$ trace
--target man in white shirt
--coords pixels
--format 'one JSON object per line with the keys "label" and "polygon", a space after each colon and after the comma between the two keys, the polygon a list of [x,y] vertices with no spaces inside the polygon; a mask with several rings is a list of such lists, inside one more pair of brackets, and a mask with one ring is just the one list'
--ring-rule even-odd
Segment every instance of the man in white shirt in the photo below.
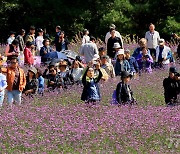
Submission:
{"label": "man in white shirt", "polygon": [[151,23],[149,27],[149,31],[146,32],[145,37],[147,40],[147,46],[150,51],[150,53],[153,58],[154,60],[156,56],[156,48],[158,45],[158,44],[160,37],[159,32],[155,31],[155,25]]}
{"label": "man in white shirt", "polygon": [[115,36],[120,38],[120,39],[122,43],[122,49],[123,47],[123,40],[119,32],[115,30],[116,28],[117,27],[113,24],[111,24],[109,28],[110,29],[109,32],[106,33],[105,40],[105,44],[107,45],[108,40],[111,36],[111,32],[110,34],[111,29],[114,29],[115,31]]}
{"label": "man in white shirt", "polygon": [[90,42],[83,44],[82,45],[80,49],[80,55],[84,56],[86,63],[88,63],[93,59],[95,54],[99,54],[98,53],[97,45],[95,43],[96,39],[93,37],[91,37],[90,40]]}

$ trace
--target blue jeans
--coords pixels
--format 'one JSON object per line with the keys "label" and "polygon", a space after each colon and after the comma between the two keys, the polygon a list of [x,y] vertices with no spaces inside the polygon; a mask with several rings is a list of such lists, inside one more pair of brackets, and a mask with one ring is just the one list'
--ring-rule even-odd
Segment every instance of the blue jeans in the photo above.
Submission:
{"label": "blue jeans", "polygon": [[21,92],[18,90],[11,90],[13,91],[9,91],[7,92],[8,100],[9,105],[12,105],[14,101],[19,105],[21,104],[21,100],[22,92]]}
{"label": "blue jeans", "polygon": [[4,99],[4,95],[1,95],[0,98],[0,107],[2,107]]}

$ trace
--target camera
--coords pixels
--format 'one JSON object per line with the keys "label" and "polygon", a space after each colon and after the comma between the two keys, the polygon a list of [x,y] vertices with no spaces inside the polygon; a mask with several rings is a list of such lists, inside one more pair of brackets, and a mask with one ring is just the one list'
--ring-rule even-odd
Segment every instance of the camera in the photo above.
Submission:
{"label": "camera", "polygon": [[175,73],[176,78],[177,77],[180,77],[180,73]]}
{"label": "camera", "polygon": [[149,55],[144,55],[144,58],[149,58]]}

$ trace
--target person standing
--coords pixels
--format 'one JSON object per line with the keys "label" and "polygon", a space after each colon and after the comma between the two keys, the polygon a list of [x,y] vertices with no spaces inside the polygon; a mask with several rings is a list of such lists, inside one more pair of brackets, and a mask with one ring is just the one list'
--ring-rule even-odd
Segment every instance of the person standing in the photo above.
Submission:
{"label": "person standing", "polygon": [[39,56],[39,53],[42,46],[43,48],[43,39],[44,41],[43,35],[44,31],[40,28],[37,30],[38,34],[38,35],[35,41],[36,45],[36,49]]}
{"label": "person standing", "polygon": [[123,47],[123,41],[122,37],[118,31],[116,31],[116,26],[113,24],[111,24],[109,28],[109,32],[106,33],[105,40],[106,46],[108,41],[108,40],[111,36],[110,30],[111,31],[113,28],[115,31],[115,36],[119,38],[120,38],[120,39],[122,43],[122,49]]}
{"label": "person standing", "polygon": [[155,25],[151,23],[149,26],[149,32],[148,30],[145,34],[145,38],[147,39],[147,47],[150,51],[150,53],[154,60],[155,60],[156,54],[156,48],[158,45],[158,44],[160,37],[159,32],[155,31]]}
{"label": "person standing", "polygon": [[18,61],[17,57],[12,57],[10,62],[10,66],[9,67],[4,69],[3,72],[3,73],[7,73],[7,84],[8,82],[7,91],[8,103],[11,107],[14,101],[19,105],[21,104],[21,100],[22,92],[25,87],[26,83],[26,77],[23,69],[21,69],[18,65]]}
{"label": "person standing", "polygon": [[3,74],[2,73],[2,66],[0,66],[0,107],[4,106],[3,105],[4,98],[5,92],[5,90],[7,86],[7,80],[5,75]]}
{"label": "person standing", "polygon": [[26,44],[26,46],[24,50],[24,58],[25,62],[24,60],[25,64],[26,64],[30,66],[32,66],[34,62],[34,58],[32,54],[31,49],[33,45],[31,41],[30,43],[29,40]]}
{"label": "person standing", "polygon": [[89,31],[86,29],[84,29],[83,33],[82,44],[88,43],[90,41],[90,37],[87,35],[89,35]]}
{"label": "person standing", "polygon": [[10,45],[13,41],[15,38],[15,32],[11,31],[10,30],[10,35],[8,39],[7,40],[8,45]]}
{"label": "person standing", "polygon": [[61,27],[59,25],[55,27],[57,28],[55,29],[56,33],[55,37],[54,42],[56,49],[57,52],[58,50],[57,49],[57,45],[59,41],[59,37],[61,33]]}
{"label": "person standing", "polygon": [[122,48],[122,43],[120,38],[118,37],[116,37],[115,32],[114,28],[113,30],[112,28],[110,31],[111,36],[108,40],[107,45],[107,54],[110,58],[114,58],[116,54],[114,47],[115,42],[116,43],[119,43],[120,44],[120,48]]}
{"label": "person standing", "polygon": [[19,46],[20,52],[22,52],[23,53],[25,45],[24,41],[25,31],[26,30],[22,29],[21,28],[20,33],[16,38],[19,42]]}
{"label": "person standing", "polygon": [[97,40],[93,37],[90,37],[90,42],[85,44],[82,44],[80,49],[80,53],[83,57],[84,56],[86,63],[89,63],[94,57],[94,55],[98,54],[97,44],[96,46],[95,41]]}

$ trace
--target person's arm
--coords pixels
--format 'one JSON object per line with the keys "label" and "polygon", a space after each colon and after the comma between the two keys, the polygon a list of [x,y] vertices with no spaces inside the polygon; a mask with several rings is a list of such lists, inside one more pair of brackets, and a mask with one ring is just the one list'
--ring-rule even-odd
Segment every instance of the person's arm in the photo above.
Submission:
{"label": "person's arm", "polygon": [[136,60],[135,58],[133,63],[136,73],[140,72],[139,71],[139,66]]}
{"label": "person's arm", "polygon": [[82,78],[82,81],[83,85],[86,85],[86,78],[89,67],[87,67],[84,74]]}
{"label": "person's arm", "polygon": [[119,83],[116,88],[116,99],[119,105],[120,104],[122,103],[121,98],[121,93],[122,85],[123,84]]}
{"label": "person's arm", "polygon": [[9,53],[10,48],[9,45],[7,45],[5,50],[5,54],[6,56],[10,56],[15,54],[15,52],[13,52]]}
{"label": "person's arm", "polygon": [[37,50],[40,51],[40,39],[39,41],[38,36],[35,41],[36,43]]}
{"label": "person's arm", "polygon": [[95,82],[98,83],[102,77],[103,75],[101,70],[99,69],[98,68],[99,74],[98,76],[95,80]]}
{"label": "person's arm", "polygon": [[115,71],[113,65],[111,65],[111,78],[114,78],[115,76]]}
{"label": "person's arm", "polygon": [[24,72],[23,73],[23,82],[22,87],[25,88],[26,84],[26,76]]}
{"label": "person's arm", "polygon": [[6,89],[7,85],[7,81],[6,76],[3,76],[2,79],[1,83],[2,81],[2,89],[1,87],[0,92]]}

